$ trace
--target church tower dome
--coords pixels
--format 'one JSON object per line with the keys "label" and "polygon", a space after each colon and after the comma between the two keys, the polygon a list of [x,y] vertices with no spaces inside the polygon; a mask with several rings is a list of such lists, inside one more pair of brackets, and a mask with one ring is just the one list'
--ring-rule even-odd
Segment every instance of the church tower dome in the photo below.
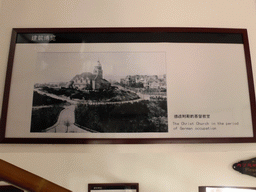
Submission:
{"label": "church tower dome", "polygon": [[98,78],[102,79],[103,77],[103,73],[102,66],[99,60],[98,59],[97,65],[94,67],[93,74],[97,76],[95,77]]}

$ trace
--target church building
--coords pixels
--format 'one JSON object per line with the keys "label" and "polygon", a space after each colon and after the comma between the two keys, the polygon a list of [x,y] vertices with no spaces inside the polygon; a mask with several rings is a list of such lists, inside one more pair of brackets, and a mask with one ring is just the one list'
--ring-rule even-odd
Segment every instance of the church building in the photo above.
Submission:
{"label": "church building", "polygon": [[80,90],[92,90],[96,91],[110,88],[111,85],[107,80],[103,79],[103,70],[100,61],[98,61],[96,66],[94,68],[93,72],[85,72],[81,74],[75,76],[69,83],[68,87],[73,88]]}

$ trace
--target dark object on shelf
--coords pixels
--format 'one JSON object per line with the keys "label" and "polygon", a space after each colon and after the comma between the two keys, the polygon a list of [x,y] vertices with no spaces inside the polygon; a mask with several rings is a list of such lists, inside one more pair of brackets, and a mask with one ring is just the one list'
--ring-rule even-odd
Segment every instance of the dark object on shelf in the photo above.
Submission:
{"label": "dark object on shelf", "polygon": [[252,158],[252,159],[240,161],[240,162],[233,164],[233,169],[243,174],[248,175],[255,177],[256,177],[256,158]]}

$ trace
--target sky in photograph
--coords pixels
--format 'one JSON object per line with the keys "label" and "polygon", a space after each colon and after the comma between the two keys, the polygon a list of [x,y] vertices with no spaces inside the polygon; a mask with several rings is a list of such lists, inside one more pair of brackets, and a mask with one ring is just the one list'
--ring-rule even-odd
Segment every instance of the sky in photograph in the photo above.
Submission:
{"label": "sky in photograph", "polygon": [[103,69],[103,76],[108,80],[119,80],[129,75],[162,75],[166,74],[166,56],[165,52],[81,52],[42,52],[38,53],[37,60],[37,77],[36,83],[39,83],[69,81],[76,75],[85,72],[92,72],[96,64],[100,61]]}

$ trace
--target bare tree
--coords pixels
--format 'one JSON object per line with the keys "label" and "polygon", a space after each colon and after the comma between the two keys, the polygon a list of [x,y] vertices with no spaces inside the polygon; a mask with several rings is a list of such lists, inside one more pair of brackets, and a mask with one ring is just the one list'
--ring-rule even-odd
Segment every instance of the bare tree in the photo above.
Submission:
{"label": "bare tree", "polygon": [[70,120],[68,120],[64,122],[64,125],[67,126],[66,134],[67,132],[68,134],[68,128],[71,124],[69,121]]}

